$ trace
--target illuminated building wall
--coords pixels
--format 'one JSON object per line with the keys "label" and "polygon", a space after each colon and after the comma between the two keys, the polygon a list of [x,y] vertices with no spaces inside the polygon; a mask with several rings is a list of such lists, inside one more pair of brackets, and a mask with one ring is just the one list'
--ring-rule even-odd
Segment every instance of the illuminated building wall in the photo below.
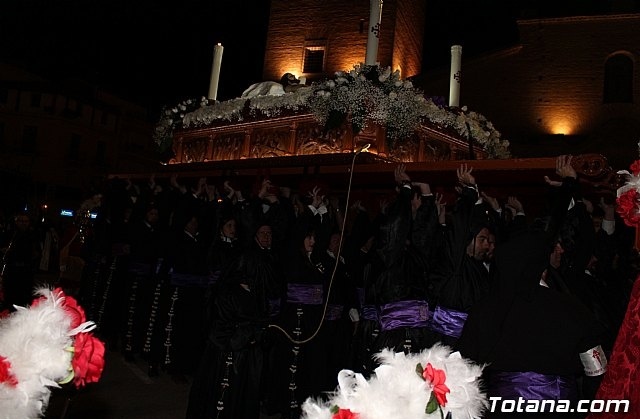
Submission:
{"label": "illuminated building wall", "polygon": [[[609,157],[613,164],[625,166],[638,154],[637,143],[640,138],[640,50],[640,14],[525,20],[519,21],[520,44],[482,57],[465,57],[463,45],[460,105],[484,114],[505,137],[511,141],[513,154],[521,157],[572,153],[597,152]],[[424,75],[424,87],[427,94],[448,97],[448,69],[442,69],[438,74]],[[611,65],[607,76],[605,68]]]}
{"label": "illuminated building wall", "polygon": [[[306,77],[308,81],[325,78],[340,70],[350,70],[354,65],[365,61],[369,22],[370,4],[368,0],[361,0],[349,2],[330,0],[321,2],[308,0],[299,1],[294,4],[285,0],[272,0],[264,63],[263,80],[278,80],[287,72]],[[401,70],[402,78],[418,74],[421,70],[425,5],[424,0],[385,0],[382,7],[382,20],[378,54],[377,58],[381,65]],[[324,48],[324,72],[303,73],[305,48]]]}

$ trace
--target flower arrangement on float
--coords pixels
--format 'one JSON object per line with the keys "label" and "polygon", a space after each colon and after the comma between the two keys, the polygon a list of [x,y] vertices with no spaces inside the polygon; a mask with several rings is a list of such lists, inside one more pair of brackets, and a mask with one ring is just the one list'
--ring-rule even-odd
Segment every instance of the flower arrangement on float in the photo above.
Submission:
{"label": "flower arrangement on float", "polygon": [[392,145],[409,138],[422,123],[429,123],[441,128],[452,130],[462,137],[472,139],[485,150],[490,158],[510,158],[509,144],[483,115],[469,111],[466,107],[451,108],[438,104],[413,85],[411,81],[401,79],[398,71],[392,72],[390,68],[373,65],[357,64],[352,70],[336,72],[334,78],[316,82],[283,95],[257,96],[250,98],[238,98],[223,102],[211,101],[205,98],[185,100],[176,106],[165,108],[155,129],[154,140],[160,151],[165,151],[171,147],[173,130],[181,128],[204,127],[217,123],[242,121],[246,118],[276,117],[285,112],[311,112],[318,123],[329,129],[339,125],[348,119],[355,133],[365,128],[368,123],[376,123],[385,128],[388,142]]}
{"label": "flower arrangement on float", "polygon": [[16,311],[12,313],[4,312],[0,322],[0,410],[4,418],[29,419],[42,417],[48,405],[52,388],[58,388],[70,382],[78,388],[99,381],[104,367],[104,344],[90,332],[96,327],[94,322],[86,320],[85,312],[73,297],[65,295],[59,287],[53,290],[44,288],[37,291],[38,296],[29,307],[15,306]]}
{"label": "flower arrangement on float", "polygon": [[343,370],[338,374],[338,389],[326,399],[309,398],[302,404],[303,419],[427,419],[434,418],[465,419],[480,418],[488,406],[486,396],[480,389],[480,378],[483,368],[463,358],[459,352],[453,352],[446,346],[437,344],[431,348],[415,354],[394,353],[387,348],[375,356],[381,364],[367,381],[362,375],[349,370]]}
{"label": "flower arrangement on float", "polygon": [[626,170],[621,170],[616,173],[626,176],[626,184],[617,189],[616,210],[626,225],[632,227],[640,226],[640,160],[635,160],[630,167],[630,172]]}

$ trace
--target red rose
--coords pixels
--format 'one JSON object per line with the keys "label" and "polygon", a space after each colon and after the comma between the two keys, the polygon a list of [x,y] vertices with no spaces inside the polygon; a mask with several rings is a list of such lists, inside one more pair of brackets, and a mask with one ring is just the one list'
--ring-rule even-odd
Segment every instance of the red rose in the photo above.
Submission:
{"label": "red rose", "polygon": [[104,366],[104,353],[105,351],[104,344],[90,333],[80,333],[75,337],[74,346],[74,355],[72,361],[72,366],[74,374],[74,384],[79,388],[88,383],[96,382],[100,379]]}
{"label": "red rose", "polygon": [[77,327],[82,323],[86,322],[86,316],[84,311],[82,307],[78,305],[77,301],[73,297],[69,296],[64,296],[64,301],[62,305],[66,313],[71,319],[71,323],[70,328],[73,329]]}
{"label": "red rose", "polygon": [[11,371],[11,363],[4,357],[0,356],[0,383],[4,383],[14,388],[18,383],[17,379]]}
{"label": "red rose", "polygon": [[432,384],[434,393],[439,405],[443,406],[447,403],[446,394],[450,392],[449,388],[445,385],[446,377],[444,370],[436,369],[429,363],[427,363],[426,367],[423,371],[423,378]]}
{"label": "red rose", "polygon": [[640,160],[636,160],[631,164],[630,169],[633,174],[633,175],[638,176],[640,173]]}
{"label": "red rose", "polygon": [[342,408],[338,409],[337,413],[333,414],[332,419],[358,419],[360,414],[352,412],[348,409],[340,409]]}
{"label": "red rose", "polygon": [[627,226],[634,227],[640,225],[640,213],[638,209],[638,191],[635,189],[631,189],[617,197],[617,203],[616,210]]}

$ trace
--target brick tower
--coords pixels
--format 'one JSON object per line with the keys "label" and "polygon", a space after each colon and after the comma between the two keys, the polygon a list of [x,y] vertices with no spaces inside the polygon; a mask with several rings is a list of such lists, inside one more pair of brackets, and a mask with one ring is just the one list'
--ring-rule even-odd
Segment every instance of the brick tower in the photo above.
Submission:
{"label": "brick tower", "polygon": [[[293,3],[289,0],[272,0],[264,61],[263,80],[279,80],[284,73],[289,72],[299,77],[304,76],[309,81],[321,79],[331,75],[337,71],[352,69],[354,65],[365,62],[371,5],[369,0],[346,1],[342,0],[301,0]],[[424,27],[426,7],[424,0],[384,0],[382,5],[378,53],[377,60],[381,66],[391,66],[392,70],[400,70],[402,79],[421,73]]]}

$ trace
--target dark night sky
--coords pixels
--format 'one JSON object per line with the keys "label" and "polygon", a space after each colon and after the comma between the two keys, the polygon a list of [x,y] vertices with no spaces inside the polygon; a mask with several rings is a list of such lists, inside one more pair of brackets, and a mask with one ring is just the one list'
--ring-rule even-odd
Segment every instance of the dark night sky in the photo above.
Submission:
{"label": "dark night sky", "polygon": [[[268,0],[184,0],[175,2],[144,0],[1,0],[0,5],[0,60],[22,64],[53,80],[78,77],[157,110],[163,105],[173,105],[179,100],[206,95],[210,76],[213,44],[221,42],[225,47],[222,63],[218,99],[223,100],[239,96],[251,83],[261,80],[264,40],[268,18]],[[428,5],[425,46],[425,69],[449,64],[451,44],[463,44],[463,58],[517,43],[516,18],[524,13],[529,16],[554,16],[606,12],[608,2],[580,0],[557,1],[541,0],[516,1],[509,0],[426,0]]]}

